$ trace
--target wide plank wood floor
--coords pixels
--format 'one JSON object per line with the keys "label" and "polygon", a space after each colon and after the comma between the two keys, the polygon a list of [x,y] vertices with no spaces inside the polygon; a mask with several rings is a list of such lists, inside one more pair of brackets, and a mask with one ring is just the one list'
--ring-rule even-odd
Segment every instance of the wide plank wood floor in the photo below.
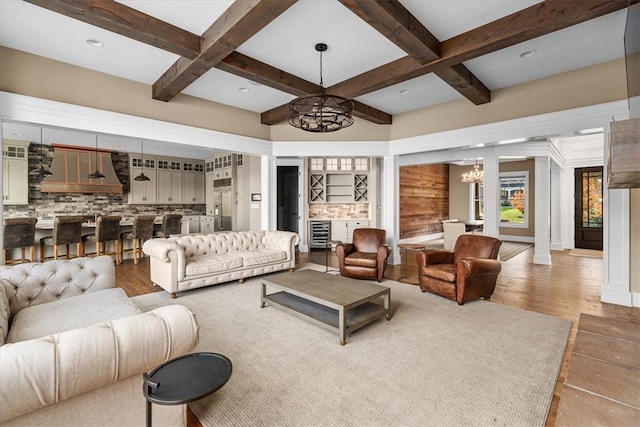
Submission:
{"label": "wide plank wood floor", "polygon": [[[600,302],[600,290],[603,274],[603,259],[568,256],[568,250],[551,252],[552,266],[533,265],[533,247],[503,263],[503,267],[491,302],[564,318],[573,322],[572,330],[559,377],[556,386],[546,425],[554,426],[564,383],[566,379],[570,360],[576,337],[578,321],[582,313],[628,322],[640,328],[640,308],[625,307]],[[149,281],[149,263],[147,257],[135,266],[130,259],[116,268],[116,278],[118,285],[124,289],[130,297],[157,291],[161,291]],[[315,250],[308,253],[297,253],[297,263],[310,262],[325,265],[325,250]],[[408,258],[408,277],[402,280],[409,286],[418,282],[415,262]],[[398,280],[403,274],[402,265],[390,265],[385,275],[388,279]],[[188,427],[201,426],[193,414],[189,413]],[[329,262],[331,267],[337,268],[337,261],[333,253]],[[615,350],[611,349],[612,357],[616,357]]]}

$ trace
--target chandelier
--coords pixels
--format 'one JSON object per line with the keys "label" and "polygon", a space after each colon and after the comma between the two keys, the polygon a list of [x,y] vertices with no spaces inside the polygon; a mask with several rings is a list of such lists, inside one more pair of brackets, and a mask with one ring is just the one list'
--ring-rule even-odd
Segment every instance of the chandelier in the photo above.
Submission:
{"label": "chandelier", "polygon": [[462,182],[465,183],[481,183],[483,180],[483,171],[480,170],[476,160],[476,164],[474,166],[473,171],[467,172],[469,173],[464,173],[462,177]]}
{"label": "chandelier", "polygon": [[327,45],[323,43],[319,43],[315,45],[315,50],[320,52],[320,94],[313,95],[296,98],[289,103],[290,114],[289,123],[295,127],[310,132],[333,132],[349,126],[353,124],[352,112],[354,105],[352,101],[346,98],[339,96],[326,94],[323,86],[322,69],[322,52],[327,51]]}

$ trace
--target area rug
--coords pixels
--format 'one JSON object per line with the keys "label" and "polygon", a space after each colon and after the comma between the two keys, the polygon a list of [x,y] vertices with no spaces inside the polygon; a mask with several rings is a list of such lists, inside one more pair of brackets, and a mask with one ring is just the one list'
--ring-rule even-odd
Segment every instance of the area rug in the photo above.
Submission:
{"label": "area rug", "polygon": [[229,357],[233,364],[233,374],[228,383],[213,395],[189,405],[200,422],[207,426],[544,426],[569,335],[571,322],[562,319],[479,300],[459,306],[454,302],[428,293],[421,293],[417,287],[387,280],[380,283],[391,288],[392,320],[381,319],[351,334],[345,346],[340,346],[337,333],[270,306],[260,309],[260,277],[242,283],[234,282],[181,293],[173,301],[165,291],[131,298],[144,311],[168,304],[184,304],[196,314],[200,327],[200,342],[193,351],[217,352]]}
{"label": "area rug", "polygon": [[585,257],[594,258],[598,258],[602,259],[603,257],[603,252],[599,250],[584,249],[576,248],[569,251],[568,255],[572,256]]}

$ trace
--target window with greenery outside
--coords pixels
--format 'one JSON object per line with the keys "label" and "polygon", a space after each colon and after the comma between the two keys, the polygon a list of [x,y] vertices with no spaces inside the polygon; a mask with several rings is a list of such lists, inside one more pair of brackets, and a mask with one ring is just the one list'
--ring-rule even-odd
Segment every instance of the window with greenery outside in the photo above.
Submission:
{"label": "window with greenery outside", "polygon": [[499,178],[500,186],[500,216],[501,226],[509,225],[514,226],[522,226],[526,227],[528,223],[527,219],[528,203],[528,172],[518,172],[516,173],[501,173]]}

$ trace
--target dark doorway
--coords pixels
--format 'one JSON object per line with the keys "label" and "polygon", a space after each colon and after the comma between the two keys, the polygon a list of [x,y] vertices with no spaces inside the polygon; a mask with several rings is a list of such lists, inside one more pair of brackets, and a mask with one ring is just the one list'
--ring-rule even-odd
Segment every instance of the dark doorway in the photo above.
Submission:
{"label": "dark doorway", "polygon": [[297,166],[277,166],[277,208],[278,212],[277,221],[277,230],[298,232],[298,224],[299,220],[298,203],[299,198],[298,177],[299,172]]}
{"label": "dark doorway", "polygon": [[578,248],[602,250],[603,244],[603,167],[591,167],[587,168],[575,168],[575,247]]}

